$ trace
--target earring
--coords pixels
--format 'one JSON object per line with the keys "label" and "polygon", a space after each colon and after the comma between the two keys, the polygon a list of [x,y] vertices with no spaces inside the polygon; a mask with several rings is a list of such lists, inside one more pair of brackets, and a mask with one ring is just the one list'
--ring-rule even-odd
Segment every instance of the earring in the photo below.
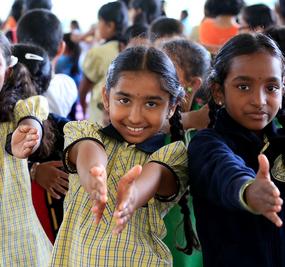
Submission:
{"label": "earring", "polygon": [[221,106],[223,105],[222,101],[218,101],[218,105]]}

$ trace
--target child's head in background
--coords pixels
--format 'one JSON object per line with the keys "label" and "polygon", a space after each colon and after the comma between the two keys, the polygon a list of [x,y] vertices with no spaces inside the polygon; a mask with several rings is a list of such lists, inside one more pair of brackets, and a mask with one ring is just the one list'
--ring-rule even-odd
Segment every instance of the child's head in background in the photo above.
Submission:
{"label": "child's head in background", "polygon": [[175,68],[173,64],[166,54],[156,48],[150,47],[137,46],[129,48],[120,53],[118,57],[114,60],[109,69],[106,82],[106,86],[103,91],[103,100],[105,109],[109,112],[110,120],[113,125],[128,143],[140,143],[158,133],[161,129],[166,119],[168,119],[178,112],[176,107],[184,96],[184,91],[179,83]]}
{"label": "child's head in background", "polygon": [[120,39],[128,25],[128,13],[127,8],[123,2],[117,1],[115,2],[110,2],[104,5],[99,9],[98,14],[98,25],[97,27],[101,38],[106,40],[115,39],[115,38]]}
{"label": "child's head in background", "polygon": [[18,63],[18,59],[12,55],[11,46],[8,40],[3,33],[0,33],[0,115],[0,122],[4,122],[11,121],[14,115],[13,111],[14,107],[18,100],[26,98],[36,94],[35,89],[31,81],[31,78],[28,70],[20,63]]}
{"label": "child's head in background", "polygon": [[238,123],[242,126],[250,130],[257,132],[261,131],[266,125],[272,121],[281,107],[281,103],[283,91],[284,65],[284,58],[282,53],[274,42],[269,38],[262,34],[241,34],[233,38],[222,47],[215,59],[211,73],[209,77],[209,87],[213,99],[217,105],[224,107],[229,115]]}
{"label": "child's head in background", "polygon": [[30,73],[32,81],[38,94],[41,95],[46,91],[49,85],[51,79],[52,73],[52,69],[50,61],[46,52],[40,47],[35,45],[29,44],[17,44],[12,47],[12,54],[17,57],[19,62],[26,66]]}
{"label": "child's head in background", "polygon": [[[197,43],[182,38],[172,40],[162,43],[162,50],[170,57],[174,64],[179,78],[180,84],[184,87],[186,95],[186,99],[187,101],[187,96],[194,95],[202,86],[206,78],[210,68],[211,62],[211,56],[209,52],[201,45]],[[190,111],[190,103],[185,103],[185,108],[183,108],[183,111]]]}
{"label": "child's head in background", "polygon": [[57,56],[61,54],[64,50],[63,33],[61,23],[57,17],[51,12],[47,10],[43,9],[35,9],[28,12],[22,16],[18,23],[17,30],[17,34],[18,42],[23,43],[31,43],[42,47],[48,54],[51,61]]}

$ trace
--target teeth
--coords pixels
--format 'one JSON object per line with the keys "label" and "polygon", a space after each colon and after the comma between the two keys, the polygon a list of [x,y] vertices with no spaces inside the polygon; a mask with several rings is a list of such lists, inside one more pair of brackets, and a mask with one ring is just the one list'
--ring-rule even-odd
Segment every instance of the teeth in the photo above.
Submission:
{"label": "teeth", "polygon": [[127,126],[128,129],[135,132],[141,131],[145,128],[134,128]]}

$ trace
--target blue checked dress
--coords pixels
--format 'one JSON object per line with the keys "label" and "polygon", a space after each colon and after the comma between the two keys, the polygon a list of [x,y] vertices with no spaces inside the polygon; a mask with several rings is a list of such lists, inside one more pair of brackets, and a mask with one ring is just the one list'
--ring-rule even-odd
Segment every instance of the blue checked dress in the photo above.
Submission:
{"label": "blue checked dress", "polygon": [[[178,201],[187,181],[187,161],[186,152],[183,142],[176,142],[164,147],[164,135],[158,135],[140,144],[132,145],[124,141],[117,131],[111,126],[101,129],[96,125],[86,121],[81,122],[71,122],[65,125],[65,153],[76,141],[87,138],[103,144],[108,156],[107,174],[108,200],[101,222],[96,226],[93,218],[89,196],[80,185],[79,180],[75,167],[70,164],[66,158],[65,163],[72,174],[69,177],[69,190],[65,199],[65,215],[55,243],[50,266],[67,266],[71,267],[88,266],[172,266],[172,255],[162,239],[166,234],[163,217],[174,203]],[[160,197],[152,198],[147,205],[138,209],[133,215],[126,227],[120,235],[112,235],[114,224],[112,217],[115,209],[117,186],[119,179],[131,168],[137,164],[144,164],[150,161],[156,161],[168,166],[176,173],[180,189],[178,194],[166,200]]]}
{"label": "blue checked dress", "polygon": [[15,130],[19,121],[28,116],[33,116],[41,121],[47,118],[48,112],[48,105],[46,99],[40,96],[35,96],[24,100],[20,100],[16,105],[14,109],[14,120],[11,122],[4,122],[0,124],[1,143],[0,158],[0,228],[0,266],[7,267],[42,267],[47,266],[52,247],[48,239],[43,230],[35,212],[32,201],[30,177],[27,165],[27,160],[19,159],[12,156],[5,151],[6,136]]}

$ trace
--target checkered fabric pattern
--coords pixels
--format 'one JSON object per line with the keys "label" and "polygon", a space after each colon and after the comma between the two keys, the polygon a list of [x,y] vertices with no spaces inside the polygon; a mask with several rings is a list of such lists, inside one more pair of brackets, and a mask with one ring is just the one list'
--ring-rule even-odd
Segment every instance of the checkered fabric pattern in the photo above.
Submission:
{"label": "checkered fabric pattern", "polygon": [[143,164],[149,161],[157,161],[168,165],[179,176],[180,188],[180,195],[185,187],[187,176],[187,154],[183,142],[176,142],[162,148],[150,155],[125,142],[121,142],[106,136],[100,131],[98,126],[87,121],[71,122],[65,125],[66,148],[81,138],[93,138],[104,144],[108,157],[107,175],[108,197],[108,202],[100,224],[96,227],[91,210],[91,204],[88,195],[79,184],[79,178],[76,173],[69,176],[70,181],[69,190],[65,199],[65,213],[63,222],[59,231],[53,252],[50,266],[119,266],[171,266],[173,261],[167,246],[160,240],[165,236],[166,232],[163,220],[163,216],[179,197],[171,202],[162,202],[154,198],[149,201],[147,206],[139,208],[120,235],[111,235],[114,224],[112,218],[116,204],[116,194],[118,181],[130,168],[137,164]]}
{"label": "checkered fabric pattern", "polygon": [[52,247],[39,222],[32,203],[30,177],[27,165],[27,160],[16,159],[5,151],[6,135],[14,131],[17,126],[19,120],[28,116],[35,116],[41,121],[47,118],[48,112],[48,105],[45,98],[39,96],[35,96],[18,102],[15,107],[14,111],[15,117],[14,121],[5,123],[1,123],[0,128],[1,139],[0,162],[0,230],[0,266],[26,267],[42,267],[47,266]]}

